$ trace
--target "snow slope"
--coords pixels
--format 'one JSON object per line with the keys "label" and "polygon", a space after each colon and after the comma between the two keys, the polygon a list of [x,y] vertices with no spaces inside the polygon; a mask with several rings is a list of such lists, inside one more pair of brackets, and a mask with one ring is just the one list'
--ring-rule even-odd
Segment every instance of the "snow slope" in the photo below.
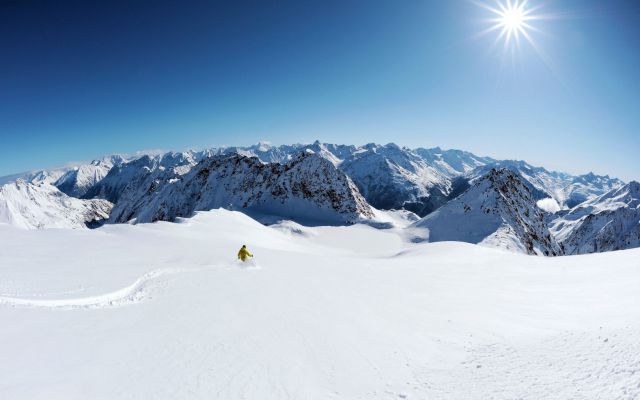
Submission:
{"label": "snow slope", "polygon": [[640,247],[640,183],[633,181],[622,187],[611,191],[594,199],[581,204],[565,213],[561,213],[553,220],[551,229],[554,235],[564,248],[567,254],[582,254],[625,249]]}
{"label": "snow slope", "polygon": [[110,221],[115,223],[133,220],[137,222],[172,221],[177,217],[190,217],[194,211],[208,210],[221,207],[240,209],[253,214],[299,220],[306,223],[335,224],[351,223],[374,217],[374,213],[348,177],[327,160],[308,150],[285,164],[263,164],[256,158],[235,154],[209,157],[204,159],[183,176],[172,173],[150,174],[146,179],[128,187],[122,194],[113,210]]}
{"label": "snow slope", "polygon": [[107,219],[113,205],[106,200],[81,200],[68,196],[60,191],[53,185],[43,182],[35,184],[18,179],[17,181],[0,186],[0,224],[6,224],[25,229],[60,228],[84,228],[98,224]]}
{"label": "snow slope", "polygon": [[[24,231],[0,225],[0,320],[5,322],[0,330],[0,392],[5,399],[112,399],[483,399],[636,399],[640,394],[640,291],[640,250],[556,258],[531,257],[463,243],[406,243],[395,229],[377,230],[367,226],[305,228],[301,231],[264,226],[238,212],[215,210],[175,224],[106,225],[96,230]],[[239,265],[233,258],[243,242],[255,255],[252,265]]]}
{"label": "snow slope", "polygon": [[537,205],[529,187],[519,175],[507,169],[494,169],[476,181],[471,188],[433,213],[413,224],[415,240],[440,241],[458,241],[481,244],[529,254],[548,255],[561,255],[560,248],[552,237],[542,211]]}

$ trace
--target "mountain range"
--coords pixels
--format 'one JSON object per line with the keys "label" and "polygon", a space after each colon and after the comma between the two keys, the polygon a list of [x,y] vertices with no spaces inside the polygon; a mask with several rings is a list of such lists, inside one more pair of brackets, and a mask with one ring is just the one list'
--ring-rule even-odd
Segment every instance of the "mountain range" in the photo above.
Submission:
{"label": "mountain range", "polygon": [[179,217],[189,217],[196,211],[224,207],[232,209],[237,208],[253,215],[266,216],[279,216],[307,223],[332,224],[351,224],[374,216],[373,210],[347,176],[326,159],[308,150],[283,164],[277,163],[264,164],[254,157],[249,157],[234,153],[204,158],[183,175],[173,169],[157,169],[141,178],[133,185],[128,185],[119,198],[109,220],[116,223],[134,220],[138,222],[173,221]]}
{"label": "mountain range", "polygon": [[459,150],[444,150],[438,147],[410,149],[393,144],[339,145],[318,142],[277,146],[261,143],[247,147],[221,147],[204,150],[130,156],[115,155],[58,169],[37,171],[0,178],[0,221],[25,228],[97,226],[101,223],[150,222],[188,217],[197,211],[221,207],[241,210],[266,222],[287,219],[307,224],[350,224],[361,222],[381,225],[379,210],[407,210],[423,218],[410,226],[414,241],[456,240],[492,246],[529,254],[548,255],[577,254],[621,249],[639,246],[638,182],[626,184],[618,179],[591,173],[577,176],[530,165],[523,161],[494,159]]}
{"label": "mountain range", "polygon": [[618,250],[636,247],[640,247],[640,183],[633,181],[624,186],[582,203],[571,209],[558,212],[553,218],[551,224],[551,230],[563,249],[563,254],[582,254]]}

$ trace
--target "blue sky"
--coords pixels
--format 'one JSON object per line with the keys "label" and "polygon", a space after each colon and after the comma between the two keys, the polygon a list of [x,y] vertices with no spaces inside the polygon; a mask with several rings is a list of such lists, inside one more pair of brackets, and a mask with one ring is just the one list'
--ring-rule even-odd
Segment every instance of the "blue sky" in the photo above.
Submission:
{"label": "blue sky", "polygon": [[[15,0],[0,4],[0,175],[91,158],[108,153],[155,149],[175,150],[223,145],[248,145],[264,139],[275,144],[320,141],[354,144],[395,142],[407,146],[458,148],[499,158],[525,159],[533,164],[574,173],[593,172],[640,180],[640,2],[581,0],[546,1],[537,13],[554,17],[530,22],[542,32],[531,32],[540,52],[524,41],[516,52],[504,54],[502,43],[495,46],[496,32],[476,37],[488,24],[491,13],[469,0],[398,1],[256,1],[220,2],[114,1],[104,2],[78,1],[32,2]],[[543,1],[529,0],[531,6],[541,5]]]}

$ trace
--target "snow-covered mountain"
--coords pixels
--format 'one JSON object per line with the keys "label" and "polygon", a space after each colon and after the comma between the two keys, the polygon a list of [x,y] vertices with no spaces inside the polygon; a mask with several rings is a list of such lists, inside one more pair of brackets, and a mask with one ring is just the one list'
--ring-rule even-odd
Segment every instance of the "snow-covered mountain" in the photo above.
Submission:
{"label": "snow-covered mountain", "polygon": [[358,152],[359,147],[351,145],[342,145],[322,143],[316,140],[313,144],[300,144],[273,146],[266,142],[261,142],[253,146],[241,147],[224,147],[213,150],[217,154],[232,154],[237,153],[249,157],[256,157],[265,163],[285,163],[290,161],[299,154],[306,150],[310,150],[322,157],[330,161],[335,165],[338,166],[345,160],[351,159],[354,154]]}
{"label": "snow-covered mountain", "polygon": [[0,186],[0,222],[21,228],[28,229],[53,228],[81,228],[98,225],[108,218],[112,207],[111,203],[105,200],[83,200],[68,196],[49,183],[45,182],[31,183],[19,179],[16,181]]}
{"label": "snow-covered mountain", "polygon": [[76,194],[82,192],[83,188],[90,187],[102,178],[108,172],[111,167],[139,158],[142,154],[134,155],[128,155],[112,154],[91,161],[71,162],[61,166],[47,169],[34,170],[0,177],[0,185],[14,182],[20,179],[26,182],[35,184],[42,183],[48,183],[57,186],[62,186],[63,192],[75,197],[80,197]]}
{"label": "snow-covered mountain", "polygon": [[[493,168],[508,168],[518,173],[530,184],[536,198],[552,198],[563,208],[569,208],[622,186],[623,182],[615,178],[590,174],[576,176],[532,166],[523,161],[498,160],[488,157],[482,157],[460,150],[444,150],[438,147],[410,149],[392,144],[387,145],[369,144],[361,146],[329,144],[317,141],[313,143],[273,146],[265,142],[246,147],[221,147],[201,151],[171,152],[164,155],[151,154],[119,160],[112,157],[80,165],[75,165],[49,171],[45,170],[5,177],[0,177],[0,184],[21,178],[29,182],[53,182],[65,193],[78,197],[91,198],[98,197],[116,201],[119,193],[129,181],[135,181],[138,174],[143,174],[158,167],[188,169],[206,156],[237,153],[242,155],[258,157],[264,163],[287,163],[301,152],[308,149],[328,160],[349,175],[369,203],[376,207],[384,209],[407,209],[424,216],[431,212],[466,189],[472,181],[484,175]],[[135,164],[125,166],[129,161]]]}
{"label": "snow-covered mountain", "polygon": [[72,166],[65,166],[60,168],[37,170],[9,175],[0,177],[0,185],[16,182],[18,180],[22,180],[29,183],[49,183],[53,184],[66,173],[74,167]]}
{"label": "snow-covered mountain", "polygon": [[413,151],[427,162],[451,178],[467,174],[479,167],[494,164],[497,160],[487,157],[480,157],[468,152],[454,149],[448,150],[444,150],[439,147],[433,148],[418,148]]}
{"label": "snow-covered mountain", "polygon": [[302,151],[310,150],[333,163],[351,178],[367,201],[376,208],[387,209],[406,209],[424,216],[446,202],[452,190],[451,175],[449,171],[454,169],[447,165],[433,165],[412,150],[395,144],[380,145],[372,143],[360,146],[328,144],[317,141],[308,145],[288,145],[274,147],[264,143],[244,148],[231,147],[223,149],[224,153],[235,152],[249,156],[255,156],[264,162],[288,162],[296,154]]}
{"label": "snow-covered mountain", "polygon": [[621,187],[624,183],[618,179],[607,176],[599,176],[592,173],[576,176],[561,172],[551,171],[541,167],[535,167],[523,161],[513,160],[494,160],[467,173],[466,177],[472,181],[484,175],[492,168],[504,168],[509,169],[519,174],[529,183],[535,197],[539,200],[547,197],[555,200],[561,207],[570,208],[582,202],[592,199],[613,189]]}
{"label": "snow-covered mountain", "polygon": [[369,203],[377,208],[386,209],[405,209],[424,216],[445,202],[448,195],[451,191],[451,181],[437,169],[430,165],[423,159],[408,149],[392,144],[383,146],[370,144],[361,148],[348,159],[340,163],[340,169],[351,177]]}
{"label": "snow-covered mountain", "polygon": [[133,220],[137,222],[172,221],[179,217],[189,217],[196,211],[224,207],[267,216],[277,216],[298,221],[332,224],[352,223],[373,217],[374,213],[351,180],[326,159],[310,151],[301,153],[286,164],[272,163],[266,165],[256,158],[235,154],[206,157],[185,174],[181,175],[167,169],[157,170],[139,178],[135,185],[128,185],[119,197],[109,220],[115,223]]}
{"label": "snow-covered mountain", "polygon": [[[339,145],[315,141],[314,143],[274,146],[263,142],[249,147],[223,147],[194,151],[143,154],[138,156],[110,156],[91,162],[0,178],[0,182],[15,182],[19,177],[38,188],[39,197],[50,195],[52,204],[59,204],[60,192],[44,185],[54,186],[74,199],[102,199],[115,204],[110,220],[114,222],[167,220],[192,215],[194,211],[219,207],[238,208],[254,215],[260,214],[328,224],[349,223],[372,216],[372,206],[381,209],[404,209],[425,217],[446,204],[452,210],[460,203],[452,200],[464,193],[468,199],[470,190],[496,177],[495,169],[513,171],[518,180],[516,202],[530,213],[540,213],[540,207],[547,211],[545,223],[554,222],[554,232],[570,254],[633,246],[634,240],[624,221],[633,220],[634,214],[628,207],[600,215],[597,220],[608,221],[609,234],[586,231],[597,229],[578,222],[596,212],[590,204],[607,193],[621,189],[624,183],[618,179],[590,174],[576,176],[532,166],[524,161],[498,160],[459,150],[445,150],[438,147],[410,149],[393,144]],[[506,223],[504,229],[493,229],[497,219],[482,219],[483,227],[478,232],[490,231],[478,241],[540,254],[558,254],[553,242],[545,241],[547,228],[517,216],[519,212],[500,206],[495,210]],[[56,213],[75,214],[65,205],[58,210],[50,212],[41,222],[36,220],[37,212],[24,212],[30,216],[22,227],[50,227]],[[229,177],[223,164],[237,159],[252,167],[241,168]],[[214,159],[218,163],[207,182],[198,179],[198,173]],[[17,205],[19,196],[13,200],[13,209],[31,210],[35,204],[46,204],[44,200],[35,203],[26,195],[24,208]],[[314,188],[312,197],[300,191],[300,180]],[[326,175],[327,181],[315,179],[317,170]],[[567,209],[581,203],[585,206],[571,213]],[[284,174],[295,164],[296,176]],[[313,161],[300,162],[301,153]],[[339,195],[334,199],[328,194],[331,189]],[[446,210],[432,217],[441,220]],[[271,193],[277,185],[285,189]],[[83,222],[74,223],[74,227],[85,226]],[[99,212],[107,210],[101,202]],[[531,208],[530,199],[539,206]],[[73,221],[85,221],[74,217]],[[584,244],[592,239],[592,245]]]}
{"label": "snow-covered mountain", "polygon": [[83,164],[72,168],[55,181],[54,185],[63,192],[70,196],[79,198],[85,195],[85,193],[103,179],[114,166],[122,165],[126,161],[125,158],[119,155],[111,155],[98,160],[95,160],[88,164]]}
{"label": "snow-covered mountain", "polygon": [[186,173],[204,157],[209,153],[201,152],[188,151],[186,152],[170,152],[160,155],[145,155],[129,162],[116,165],[110,169],[104,178],[88,189],[82,198],[100,198],[108,200],[113,203],[117,203],[121,195],[130,185],[134,190],[153,174],[165,174],[178,176]]}
{"label": "snow-covered mountain", "polygon": [[470,188],[458,197],[411,226],[416,231],[424,230],[416,239],[433,242],[446,241],[458,241],[483,244],[529,254],[548,255],[548,256],[561,254],[560,248],[553,238],[546,223],[543,211],[537,207],[535,199],[528,185],[523,182],[523,178],[509,169],[491,169],[487,174],[476,180]]}
{"label": "snow-covered mountain", "polygon": [[129,184],[135,184],[136,181],[150,173],[157,168],[157,157],[145,155],[139,158],[112,168],[103,179],[87,190],[82,198],[98,198],[105,199],[113,203],[117,202],[121,194]]}
{"label": "snow-covered mountain", "polygon": [[412,149],[398,146],[392,143],[386,145],[370,144],[359,146],[328,144],[317,141],[307,145],[302,144],[275,146],[264,143],[246,147],[230,147],[218,149],[218,153],[230,154],[235,152],[249,156],[255,156],[264,162],[287,162],[298,152],[309,149],[329,160],[349,175],[370,204],[380,209],[407,209],[424,216],[431,212],[466,189],[470,182],[483,176],[493,168],[508,168],[520,174],[528,184],[536,199],[553,198],[562,208],[569,208],[622,186],[623,182],[615,178],[590,174],[577,176],[533,166],[523,161],[511,160],[498,160],[488,157],[477,156],[472,153],[455,149],[445,150],[438,147]]}
{"label": "snow-covered mountain", "polygon": [[607,175],[602,176],[589,173],[588,174],[570,177],[571,181],[569,185],[565,186],[562,192],[565,200],[565,205],[571,208],[588,200],[593,199],[612,190],[615,190],[624,186],[624,182],[616,178],[611,178]]}
{"label": "snow-covered mountain", "polygon": [[154,157],[146,156],[127,164],[113,168],[102,181],[86,192],[85,198],[104,198],[117,203],[120,194],[129,183],[136,182],[158,167],[171,168],[178,166],[183,168],[192,167],[197,160],[212,155],[225,155],[238,154],[250,157],[256,157],[264,163],[288,163],[303,151],[310,150],[329,161],[349,176],[370,204],[377,208],[390,209],[405,209],[424,215],[448,201],[455,185],[448,172],[443,173],[411,150],[394,144],[382,145],[371,144],[360,146],[325,144],[317,141],[308,145],[295,145],[271,146],[265,143],[247,147],[226,147],[200,152],[170,153],[173,157]]}
{"label": "snow-covered mountain", "polygon": [[640,247],[640,183],[633,181],[624,186],[581,204],[567,212],[559,213],[557,218],[552,222],[552,231],[563,248],[566,254],[582,254],[617,250]]}

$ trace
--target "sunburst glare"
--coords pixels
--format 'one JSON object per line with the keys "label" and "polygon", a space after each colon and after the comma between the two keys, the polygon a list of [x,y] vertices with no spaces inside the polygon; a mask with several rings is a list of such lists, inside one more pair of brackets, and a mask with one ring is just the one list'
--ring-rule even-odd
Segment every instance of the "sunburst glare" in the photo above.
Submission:
{"label": "sunburst glare", "polygon": [[532,25],[532,21],[544,19],[548,17],[536,13],[541,6],[532,7],[527,0],[495,0],[495,5],[486,4],[486,2],[474,1],[474,3],[491,12],[493,16],[486,21],[491,25],[479,34],[484,35],[493,32],[497,32],[495,43],[503,42],[505,50],[509,49],[513,50],[519,47],[522,37],[532,46],[537,50],[536,44],[530,32],[539,31],[536,27]]}

